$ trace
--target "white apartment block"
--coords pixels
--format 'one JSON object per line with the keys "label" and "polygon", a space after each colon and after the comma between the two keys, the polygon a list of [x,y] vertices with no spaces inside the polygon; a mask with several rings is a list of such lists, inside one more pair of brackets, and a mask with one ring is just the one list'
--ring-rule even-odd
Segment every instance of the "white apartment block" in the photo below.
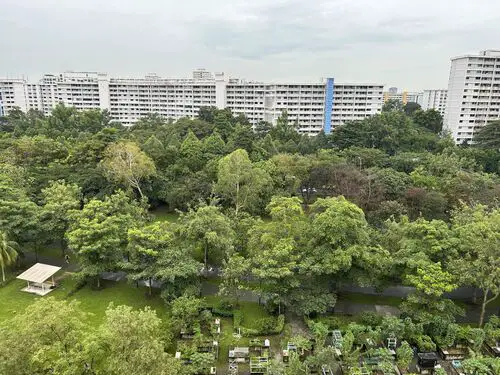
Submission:
{"label": "white apartment block", "polygon": [[447,90],[443,89],[439,89],[435,90],[424,90],[422,95],[418,103],[420,104],[423,110],[435,109],[437,111],[443,116],[445,115],[446,104],[447,98]]}
{"label": "white apartment block", "polygon": [[143,78],[114,78],[102,73],[88,72],[69,72],[56,75],[45,75],[39,83],[29,83],[24,80],[0,80],[0,93],[4,98],[6,114],[17,105],[21,110],[38,109],[47,115],[58,102],[81,110],[98,108],[109,110],[112,119],[129,127],[149,113],[157,113],[163,117],[175,120],[184,117],[194,118],[201,107],[212,106],[219,108],[230,108],[234,114],[244,114],[254,126],[260,121],[266,121],[275,124],[282,112],[286,110],[290,122],[297,122],[301,133],[314,135],[324,129],[326,133],[347,121],[360,120],[381,112],[383,101],[383,84],[336,84],[331,77],[320,83],[274,83],[248,82],[237,79],[229,79],[222,73],[213,74],[202,69],[194,70],[192,79],[167,79],[151,74]]}
{"label": "white apartment block", "polygon": [[407,103],[411,102],[416,103],[417,103],[422,100],[421,99],[423,94],[420,92],[408,92],[406,98]]}
{"label": "white apartment block", "polygon": [[452,58],[448,87],[446,108],[444,120],[444,127],[451,132],[452,136],[458,145],[465,141],[471,142],[475,133],[482,127],[489,122],[500,119],[500,50],[485,50],[476,55],[468,55]]}
{"label": "white apartment block", "polygon": [[383,99],[384,103],[390,100],[395,100],[399,101],[404,105],[410,102],[418,103],[421,99],[423,93],[415,92],[409,92],[405,90],[400,92],[396,87],[390,87],[389,90],[383,93]]}
{"label": "white apartment block", "polygon": [[13,109],[17,107],[22,111],[25,112],[29,109],[28,107],[26,91],[27,91],[26,85],[26,81],[23,79],[7,79],[3,80],[0,80],[0,94],[2,97],[3,107],[3,111],[7,114]]}

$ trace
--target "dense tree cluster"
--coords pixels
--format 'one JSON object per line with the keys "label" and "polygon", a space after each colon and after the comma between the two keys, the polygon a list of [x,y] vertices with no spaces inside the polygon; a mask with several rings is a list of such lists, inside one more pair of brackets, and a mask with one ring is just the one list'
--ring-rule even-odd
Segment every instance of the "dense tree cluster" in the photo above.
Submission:
{"label": "dense tree cluster", "polygon": [[129,306],[108,306],[104,322],[97,327],[88,323],[88,317],[78,307],[77,303],[56,300],[51,297],[36,302],[25,312],[10,320],[8,325],[0,325],[0,374],[30,375],[35,374],[59,374],[63,375],[84,374],[123,374],[128,373],[150,375],[158,375],[177,374],[181,370],[180,363],[164,351],[170,343],[162,332],[162,322],[155,312],[147,308],[139,311],[134,311]]}
{"label": "dense tree cluster", "polygon": [[[234,116],[230,111],[204,107],[197,118],[172,122],[151,114],[129,129],[110,121],[107,112],[91,111],[81,112],[59,105],[48,118],[34,111],[25,114],[16,110],[0,121],[0,230],[2,234],[0,261],[2,269],[14,260],[13,240],[23,249],[37,249],[47,243],[57,243],[77,256],[82,280],[99,286],[99,275],[106,271],[126,270],[130,279],[161,283],[164,300],[171,303],[180,297],[189,302],[198,294],[200,275],[218,271],[222,280],[220,293],[237,301],[246,287],[267,298],[269,307],[280,313],[284,308],[305,316],[326,311],[335,304],[338,288],[345,283],[382,288],[393,283],[414,286],[414,291],[402,306],[403,313],[428,333],[435,327],[436,319],[451,325],[463,311],[444,295],[459,286],[473,286],[482,290],[481,326],[487,305],[500,294],[500,212],[496,203],[500,195],[499,150],[491,147],[491,137],[477,147],[456,145],[442,131],[440,113],[409,107],[387,106],[382,114],[341,126],[330,135],[311,137],[298,134],[295,125],[284,112],[275,126],[262,122],[253,129],[244,116]],[[148,210],[157,206],[181,211],[177,222],[154,222]],[[108,365],[117,366],[114,373],[127,372],[127,366],[141,360],[139,351]],[[117,335],[114,319],[122,319],[111,310],[99,336]],[[103,355],[102,348],[73,346],[73,337],[64,349],[77,352],[74,361],[82,361],[81,350],[95,350],[96,356]],[[34,366],[42,366],[51,352],[42,350]],[[163,343],[155,338],[145,350],[157,352]],[[43,348],[45,343],[25,332],[35,348]],[[157,327],[151,326],[136,339],[145,341]],[[121,356],[119,340],[107,349]],[[22,360],[23,351],[11,360]],[[151,369],[149,373],[163,373],[161,369]]]}

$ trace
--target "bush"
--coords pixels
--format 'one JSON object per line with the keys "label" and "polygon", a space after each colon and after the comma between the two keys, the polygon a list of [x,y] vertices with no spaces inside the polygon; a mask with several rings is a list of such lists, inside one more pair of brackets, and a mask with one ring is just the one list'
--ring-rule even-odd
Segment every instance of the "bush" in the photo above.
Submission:
{"label": "bush", "polygon": [[267,300],[264,306],[265,310],[270,314],[277,314],[279,310],[279,303],[277,299],[273,299],[271,298]]}
{"label": "bush", "polygon": [[414,338],[414,342],[415,344],[418,348],[420,352],[431,352],[436,351],[436,345],[429,336],[425,335],[421,335]]}
{"label": "bush", "polygon": [[[281,333],[283,331],[285,323],[285,316],[280,314],[277,318],[271,317],[263,318],[257,321],[255,329],[243,327],[241,325],[242,317],[240,311],[234,313],[234,317],[233,317],[235,329],[240,328],[241,330],[241,334],[248,337],[251,336],[255,336],[277,334]],[[235,325],[238,323],[240,325]]]}
{"label": "bush", "polygon": [[243,316],[241,312],[242,311],[237,310],[233,312],[233,325],[235,329],[240,328],[243,320]]}
{"label": "bush", "polygon": [[217,308],[213,308],[211,311],[214,316],[227,317],[225,318],[233,317],[234,313],[232,311],[222,310]]}
{"label": "bush", "polygon": [[217,316],[224,317],[233,317],[233,304],[230,302],[226,300],[222,300],[215,306],[211,309],[212,314]]}
{"label": "bush", "polygon": [[274,333],[275,329],[276,329],[277,321],[275,318],[271,317],[265,317],[267,318],[262,318],[257,321],[256,324],[256,329],[260,334],[265,335],[271,334]]}
{"label": "bush", "polygon": [[285,317],[283,314],[278,316],[275,331],[274,333],[277,334],[281,333],[283,331],[285,324]]}
{"label": "bush", "polygon": [[218,309],[226,311],[232,311],[234,306],[233,305],[230,301],[226,300],[223,300],[219,302],[216,307]]}
{"label": "bush", "polygon": [[345,323],[343,320],[337,317],[333,316],[329,316],[323,319],[322,318],[322,322],[328,326],[328,329],[332,330],[337,329],[342,329],[340,328],[344,327]]}
{"label": "bush", "polygon": [[414,354],[412,349],[408,343],[409,342],[403,341],[400,347],[396,349],[397,363],[400,368],[407,370],[413,358]]}
{"label": "bush", "polygon": [[374,312],[368,311],[366,312],[362,312],[359,316],[359,321],[361,324],[369,326],[373,328],[380,326],[382,322],[383,318],[382,316]]}

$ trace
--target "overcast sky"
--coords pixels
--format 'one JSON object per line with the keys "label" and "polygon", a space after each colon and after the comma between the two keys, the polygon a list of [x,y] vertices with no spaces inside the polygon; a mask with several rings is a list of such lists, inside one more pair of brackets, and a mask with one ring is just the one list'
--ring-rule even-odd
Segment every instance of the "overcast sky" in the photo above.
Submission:
{"label": "overcast sky", "polygon": [[54,73],[68,70],[103,71],[112,75],[139,76],[151,72],[170,77],[189,77],[193,68],[204,67],[211,71],[223,71],[232,76],[254,80],[281,81],[317,81],[322,77],[333,76],[339,82],[373,82],[413,90],[447,87],[450,57],[475,52],[484,49],[500,49],[500,0],[421,0],[415,1],[377,0],[77,0],[0,0],[0,76],[14,76],[27,75],[30,80],[38,80],[43,73]]}

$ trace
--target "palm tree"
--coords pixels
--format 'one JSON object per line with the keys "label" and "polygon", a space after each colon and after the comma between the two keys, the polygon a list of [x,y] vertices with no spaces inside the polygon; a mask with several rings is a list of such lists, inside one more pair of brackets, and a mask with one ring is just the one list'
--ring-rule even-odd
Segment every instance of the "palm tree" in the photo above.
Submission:
{"label": "palm tree", "polygon": [[2,274],[2,279],[4,283],[6,281],[4,268],[10,265],[17,259],[18,253],[16,249],[18,245],[15,241],[10,241],[6,232],[0,230],[0,266]]}

